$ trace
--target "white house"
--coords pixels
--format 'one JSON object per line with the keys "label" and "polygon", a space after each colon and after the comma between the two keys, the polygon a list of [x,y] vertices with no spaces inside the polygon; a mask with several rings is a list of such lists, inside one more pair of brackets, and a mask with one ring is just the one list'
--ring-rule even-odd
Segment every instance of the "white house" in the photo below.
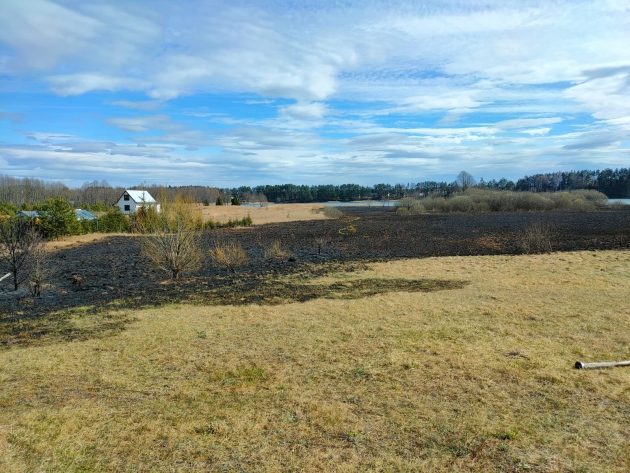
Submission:
{"label": "white house", "polygon": [[125,190],[115,205],[119,207],[122,213],[127,214],[127,215],[136,213],[138,209],[153,207],[158,213],[160,210],[160,205],[147,190]]}

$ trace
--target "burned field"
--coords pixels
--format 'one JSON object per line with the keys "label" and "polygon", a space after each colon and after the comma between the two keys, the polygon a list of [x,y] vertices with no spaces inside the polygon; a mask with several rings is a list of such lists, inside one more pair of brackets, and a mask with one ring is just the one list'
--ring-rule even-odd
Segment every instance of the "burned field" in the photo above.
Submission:
{"label": "burned field", "polygon": [[[48,260],[47,283],[40,299],[12,297],[6,291],[0,299],[1,328],[0,343],[19,343],[18,333],[29,332],[29,337],[50,333],[49,325],[41,326],[40,321],[53,312],[76,309],[96,313],[105,308],[139,308],[173,302],[188,302],[213,305],[278,304],[324,298],[352,299],[385,292],[420,292],[454,288],[466,284],[466,275],[462,274],[459,282],[434,280],[430,278],[415,281],[393,280],[387,283],[368,280],[334,286],[320,286],[308,284],[309,279],[336,271],[352,271],[374,261],[435,256],[494,255],[530,252],[523,242],[528,229],[541,227],[546,229],[544,250],[562,251],[630,248],[630,209],[613,209],[594,212],[526,212],[470,214],[434,214],[402,216],[389,209],[346,208],[341,219],[269,224],[250,228],[212,230],[205,235],[207,249],[216,242],[235,241],[247,252],[248,262],[232,271],[216,266],[208,255],[201,270],[175,281],[169,280],[167,274],[151,266],[141,255],[140,236],[113,236],[72,247],[53,249]],[[275,243],[283,249],[283,256],[274,258],[266,255],[266,248]],[[72,338],[80,335],[64,332],[62,315],[54,319],[61,325],[54,328],[63,336]],[[101,324],[109,330],[116,330],[120,321],[104,320]]]}
{"label": "burned field", "polygon": [[[401,215],[355,210],[345,218],[209,232],[205,244],[207,255],[217,242],[239,242],[250,260],[233,270],[223,269],[208,255],[201,270],[173,280],[150,265],[141,254],[140,236],[95,235],[51,244],[47,283],[40,299],[4,300],[0,320],[0,455],[0,471],[97,471],[458,471],[485,472],[628,471],[628,371],[624,368],[597,371],[572,369],[576,360],[625,360],[629,344],[630,212],[617,210],[588,214]],[[548,229],[537,236],[550,240],[552,250],[589,250],[520,255],[532,228]],[[479,256],[430,257],[436,255],[483,254]]]}

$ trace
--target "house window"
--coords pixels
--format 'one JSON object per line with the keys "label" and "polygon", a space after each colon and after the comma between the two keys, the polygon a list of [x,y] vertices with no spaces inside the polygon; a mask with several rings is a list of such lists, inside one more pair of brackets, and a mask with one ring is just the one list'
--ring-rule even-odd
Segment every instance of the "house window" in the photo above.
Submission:
{"label": "house window", "polygon": [[130,212],[130,205],[124,205],[124,211],[128,212],[129,210]]}
{"label": "house window", "polygon": [[130,200],[130,196],[127,194],[125,194],[123,199],[125,200],[123,201],[128,201]]}

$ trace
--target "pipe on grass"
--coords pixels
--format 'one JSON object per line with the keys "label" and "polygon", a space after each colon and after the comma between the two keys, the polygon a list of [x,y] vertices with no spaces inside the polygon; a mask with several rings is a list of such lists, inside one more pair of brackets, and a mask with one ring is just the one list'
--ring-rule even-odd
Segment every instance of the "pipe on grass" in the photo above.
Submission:
{"label": "pipe on grass", "polygon": [[626,361],[610,362],[585,362],[577,361],[575,364],[575,369],[595,369],[617,367],[630,366],[630,360]]}

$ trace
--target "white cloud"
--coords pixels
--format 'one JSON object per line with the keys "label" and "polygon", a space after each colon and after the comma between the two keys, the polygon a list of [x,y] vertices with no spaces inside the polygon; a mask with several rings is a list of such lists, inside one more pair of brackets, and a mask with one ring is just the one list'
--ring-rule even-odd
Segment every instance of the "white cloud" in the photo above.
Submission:
{"label": "white cloud", "polygon": [[571,98],[579,102],[598,119],[604,119],[617,120],[617,123],[623,123],[625,118],[630,117],[630,71],[622,71],[616,73],[595,77],[582,82],[566,90],[566,95]]}
{"label": "white cloud", "polygon": [[152,116],[134,117],[111,118],[107,120],[107,122],[125,131],[138,132],[144,132],[151,131],[155,129],[164,130],[173,130],[176,126],[167,115],[150,115]]}
{"label": "white cloud", "polygon": [[535,128],[527,129],[520,130],[520,133],[526,134],[532,136],[542,136],[548,134],[551,130],[551,128],[547,127],[543,127],[539,128]]}
{"label": "white cloud", "polygon": [[500,121],[494,124],[495,127],[502,129],[515,129],[524,128],[535,127],[554,124],[562,122],[562,118],[558,117],[545,117],[541,118],[524,118],[505,120]]}
{"label": "white cloud", "polygon": [[78,95],[93,91],[115,91],[123,89],[130,90],[141,90],[145,84],[143,80],[118,76],[113,76],[95,72],[88,73],[61,75],[50,76],[48,80],[53,91],[61,96]]}
{"label": "white cloud", "polygon": [[432,110],[447,110],[457,112],[463,112],[478,107],[484,103],[473,98],[479,93],[474,90],[452,90],[448,91],[441,91],[415,96],[409,97],[403,100],[401,106],[397,111],[410,111],[414,112]]}
{"label": "white cloud", "polygon": [[298,102],[298,103],[278,108],[281,114],[291,118],[306,120],[320,119],[326,114],[326,108],[324,104],[315,102],[306,103]]}
{"label": "white cloud", "polygon": [[59,60],[84,52],[94,38],[99,25],[98,20],[82,14],[73,9],[45,0],[28,0],[26,1],[2,1],[2,8],[3,13],[0,17],[0,41],[11,47],[16,52],[9,65],[19,69],[25,68],[46,69],[55,66]]}
{"label": "white cloud", "polygon": [[163,102],[156,100],[131,101],[129,100],[117,100],[111,102],[111,104],[117,106],[126,108],[134,110],[149,111],[153,111],[159,109],[163,104]]}

